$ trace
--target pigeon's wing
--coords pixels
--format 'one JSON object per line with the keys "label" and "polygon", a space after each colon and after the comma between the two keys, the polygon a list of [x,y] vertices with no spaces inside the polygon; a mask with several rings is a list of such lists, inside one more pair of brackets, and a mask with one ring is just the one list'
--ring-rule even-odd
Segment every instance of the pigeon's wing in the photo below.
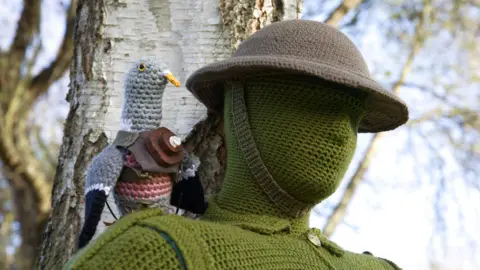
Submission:
{"label": "pigeon's wing", "polygon": [[78,247],[81,248],[88,244],[94,235],[106,202],[108,196],[110,192],[114,187],[122,171],[124,162],[123,157],[124,156],[120,149],[113,145],[109,145],[100,152],[92,161],[87,171],[85,182],[85,220],[79,239]]}
{"label": "pigeon's wing", "polygon": [[85,182],[85,195],[94,190],[99,190],[104,191],[107,195],[114,186],[118,179],[123,168],[124,161],[123,159],[124,155],[120,149],[113,145],[109,145],[100,152],[92,161],[87,171]]}

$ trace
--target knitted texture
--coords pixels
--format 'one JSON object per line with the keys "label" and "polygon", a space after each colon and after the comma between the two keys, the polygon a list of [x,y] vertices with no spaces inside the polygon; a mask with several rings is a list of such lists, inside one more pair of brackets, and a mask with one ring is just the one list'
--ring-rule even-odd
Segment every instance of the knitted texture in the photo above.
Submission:
{"label": "knitted texture", "polygon": [[64,267],[64,269],[182,269],[177,253],[171,246],[168,240],[161,236],[157,231],[141,226],[133,226],[143,219],[161,214],[161,210],[155,209],[143,210],[124,216],[112,225],[99,237],[90,243],[88,247],[80,250],[70,259]]}
{"label": "knitted texture", "polygon": [[[170,175],[163,173],[154,174],[149,178],[140,178],[127,182],[119,181],[114,189],[114,193],[115,201],[119,208],[120,212],[124,215],[138,209],[145,207],[157,207],[162,204],[168,204],[173,184]],[[170,213],[174,213],[175,209],[173,207],[166,210]]]}
{"label": "knitted texture", "polygon": [[125,215],[142,209],[153,208],[157,208],[161,206],[162,210],[169,214],[174,214],[177,208],[171,205],[170,204],[170,192],[168,195],[159,197],[152,202],[151,200],[145,200],[144,204],[144,199],[138,198],[139,199],[121,197],[114,193],[114,200],[116,204],[121,215]]}
{"label": "knitted texture", "polygon": [[393,92],[386,89],[372,78],[365,61],[355,44],[339,29],[317,21],[298,19],[296,20],[286,20],[272,23],[257,31],[239,45],[233,56],[223,60],[213,62],[198,69],[187,78],[186,87],[193,95],[212,111],[221,111],[223,106],[224,82],[238,78],[247,79],[263,77],[265,73],[274,72],[287,74],[310,75],[322,80],[350,87],[353,91],[368,94],[368,103],[363,117],[358,128],[359,132],[380,132],[394,129],[404,124],[408,119],[409,115],[408,108],[404,101]]}
{"label": "knitted texture", "polygon": [[78,247],[81,248],[87,244],[94,235],[106,202],[108,196],[115,185],[122,171],[124,162],[124,153],[119,149],[113,145],[110,145],[105,148],[95,157],[93,159],[87,170],[85,182],[85,219],[79,236]]}
{"label": "knitted texture", "polygon": [[[322,235],[318,229],[309,229],[308,214],[294,218],[278,205],[267,195],[268,189],[262,189],[247,163],[244,152],[240,149],[234,123],[234,91],[231,87],[226,89],[225,104],[225,133],[228,152],[225,178],[220,193],[210,198],[207,210],[198,221],[174,215],[167,215],[156,209],[141,210],[124,216],[68,263],[66,269],[276,269],[400,269],[387,260],[364,254],[357,254],[346,251]],[[349,163],[355,149],[357,128],[363,112],[363,98],[343,89],[327,90],[334,85],[325,86],[305,78],[283,78],[267,77],[261,80],[245,82],[244,87],[245,102],[254,145],[259,150],[263,164],[271,174],[273,180],[284,191],[296,199],[312,205],[328,196],[335,190]]]}
{"label": "knitted texture", "polygon": [[[66,265],[65,269],[140,269],[197,269],[201,270],[228,269],[334,269],[339,270],[364,269],[374,270],[400,269],[383,259],[364,254],[355,254],[344,250],[321,235],[318,230],[312,229],[300,235],[294,236],[288,234],[288,226],[280,219],[264,216],[244,222],[239,221],[235,222],[215,219],[215,222],[193,220],[173,215],[163,215],[159,210],[151,209],[133,213],[124,217],[113,225],[103,235],[92,242],[88,249],[82,250]],[[208,217],[212,210],[222,216],[228,216],[212,202],[204,216]]]}
{"label": "knitted texture", "polygon": [[152,175],[151,178],[138,180],[131,182],[120,182],[116,185],[115,189],[115,193],[120,197],[125,199],[136,200],[143,200],[154,201],[169,194],[171,192],[172,184],[171,177],[167,174],[159,174],[157,175]]}
{"label": "knitted texture", "polygon": [[[162,64],[154,59],[146,58],[140,58],[130,69],[126,75],[122,116],[122,130],[138,132],[152,130],[160,127],[162,115],[162,100],[166,85],[172,78],[171,74],[163,68]],[[133,168],[140,172],[145,173],[136,161],[134,156],[125,149],[114,145],[109,145],[98,155],[93,159],[86,176],[85,189],[87,209],[93,209],[89,213],[85,212],[85,221],[80,237],[83,243],[87,243],[93,234],[98,223],[103,207],[99,207],[99,198],[103,198],[100,194],[88,195],[89,192],[103,192],[105,201],[111,190],[116,187],[119,178],[125,166]],[[120,212],[124,214],[143,207],[157,207],[161,205],[168,205],[172,183],[164,183],[153,186],[152,180],[141,180],[136,186],[131,183],[119,183],[115,195],[115,200]],[[174,207],[168,206],[163,209],[171,214],[175,211]],[[96,206],[92,208],[94,202]]]}
{"label": "knitted texture", "polygon": [[[166,173],[150,173],[148,178],[142,178],[132,179],[128,181],[118,181],[114,188],[114,199],[122,215],[124,215],[138,209],[146,207],[157,207],[160,205],[168,204],[173,184],[171,176]],[[130,152],[127,152],[124,157],[124,167],[132,168],[138,170],[142,170],[141,166]],[[168,207],[164,210],[170,213],[174,213],[175,207]]]}
{"label": "knitted texture", "polygon": [[356,147],[358,125],[363,116],[365,104],[364,99],[355,96],[339,86],[334,89],[320,85],[315,81],[300,80],[295,78],[285,78],[281,80],[275,77],[258,80],[247,81],[245,98],[248,108],[249,119],[254,139],[262,155],[266,165],[279,185],[299,200],[315,204],[326,198],[335,191],[350,163]]}
{"label": "knitted texture", "polygon": [[[133,131],[138,131],[152,130],[160,127],[163,94],[168,80],[164,77],[167,71],[162,68],[162,64],[153,59],[147,58],[140,58],[130,69],[126,76],[125,82],[124,101],[122,113],[122,123],[131,125],[123,128]],[[106,188],[107,192],[114,187],[123,167],[126,152],[122,152],[113,146],[109,146],[93,159],[92,163],[88,169],[85,186],[86,193],[92,189]]]}
{"label": "knitted texture", "polygon": [[122,170],[124,162],[124,155],[121,150],[112,145],[109,145],[101,151],[98,155],[94,157],[90,165],[87,170],[85,182],[85,194],[93,190],[104,190],[106,195],[108,195],[113,187],[116,183],[119,176]]}
{"label": "knitted texture", "polygon": [[284,190],[276,183],[262,159],[252,134],[245,102],[245,95],[243,87],[241,83],[237,82],[232,85],[232,103],[231,107],[232,109],[233,133],[238,142],[239,147],[249,169],[257,183],[270,199],[274,203],[281,209],[294,217],[298,217],[303,215],[310,210],[310,205],[295,199]]}
{"label": "knitted texture", "polygon": [[107,195],[103,191],[97,190],[93,190],[87,194],[85,200],[89,202],[85,206],[85,219],[78,241],[78,247],[80,248],[85,246],[92,238],[96,232],[96,228],[101,218],[101,215],[105,206],[105,202],[107,199]]}
{"label": "knitted texture", "polygon": [[[356,142],[356,131],[363,112],[364,101],[361,95],[333,85],[319,85],[318,81],[285,76],[281,80],[277,77],[267,77],[257,80],[252,80],[245,83],[245,98],[248,114],[248,119],[253,137],[262,159],[272,177],[281,188],[300,201],[313,206],[334,192],[346,170],[355,150]],[[218,198],[222,206],[237,212],[289,216],[284,209],[278,209],[266,193],[272,191],[258,189],[257,179],[253,180],[251,171],[246,162],[234,132],[226,132],[234,129],[233,122],[233,91],[229,83],[226,87],[224,116],[228,154],[226,175]],[[333,92],[331,87],[336,87]]]}
{"label": "knitted texture", "polygon": [[[159,62],[154,59],[146,58],[142,58],[135,63],[127,73],[125,81],[124,102],[122,112],[122,129],[133,131],[141,131],[152,130],[160,127],[162,116],[162,100],[166,85],[168,81],[163,75],[166,71]],[[146,67],[142,70],[140,66],[142,63]]]}

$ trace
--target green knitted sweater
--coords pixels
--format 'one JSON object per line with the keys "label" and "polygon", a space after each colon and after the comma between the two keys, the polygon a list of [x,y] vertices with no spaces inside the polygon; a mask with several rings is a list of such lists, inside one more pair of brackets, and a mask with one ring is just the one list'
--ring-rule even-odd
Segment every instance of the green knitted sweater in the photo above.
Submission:
{"label": "green knitted sweater", "polygon": [[350,163],[356,144],[357,127],[364,110],[365,98],[351,93],[347,90],[294,78],[283,78],[274,77],[242,83],[235,82],[226,85],[224,117],[227,148],[228,153],[225,178],[220,193],[209,199],[209,207],[200,220],[191,220],[180,216],[163,214],[159,209],[144,210],[129,214],[120,219],[103,234],[75,255],[66,265],[65,269],[298,269],[400,269],[390,261],[367,254],[357,254],[346,251],[324,237],[318,229],[310,229],[308,225],[310,210],[313,206],[334,192]]}
{"label": "green knitted sweater", "polygon": [[161,210],[155,209],[145,210],[128,215],[118,221],[88,247],[78,252],[65,269],[200,269],[350,269],[399,269],[390,261],[365,254],[356,254],[345,251],[324,237],[318,230],[312,229],[300,234],[289,235],[289,221],[271,217],[259,216],[242,216],[241,220],[233,221],[237,216],[211,204],[207,215],[214,220],[197,221],[173,215],[162,215]]}

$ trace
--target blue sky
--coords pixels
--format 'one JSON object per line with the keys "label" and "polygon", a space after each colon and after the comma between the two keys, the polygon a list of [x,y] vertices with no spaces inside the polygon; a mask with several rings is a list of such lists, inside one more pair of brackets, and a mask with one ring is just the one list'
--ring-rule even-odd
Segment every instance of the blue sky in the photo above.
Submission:
{"label": "blue sky", "polygon": [[[412,134],[406,126],[391,132],[382,143],[380,151],[374,160],[364,182],[354,197],[345,220],[338,228],[332,239],[346,249],[356,252],[370,251],[377,256],[388,258],[406,269],[429,269],[429,258],[434,257],[453,269],[475,269],[480,266],[480,235],[478,231],[480,224],[480,212],[475,206],[480,204],[480,193],[466,184],[465,177],[459,170],[461,168],[453,155],[454,150],[446,144],[442,136],[432,133],[430,142],[444,160],[440,167],[432,165],[432,151],[425,142]],[[408,38],[404,43],[394,42],[385,38],[387,27],[396,27],[389,19],[390,13],[389,6],[376,3],[375,9],[360,17],[357,26],[349,29],[342,29],[360,48],[374,77],[387,87],[396,79],[408,53]],[[442,46],[450,37],[444,33],[440,33],[428,42],[415,60],[414,68],[407,81],[422,85],[439,93],[445,90],[431,82],[437,79],[457,85],[463,91],[455,101],[472,108],[478,108],[478,86],[470,83],[471,74],[480,71],[468,69],[460,73],[445,71],[444,65],[454,65],[463,59],[458,45]],[[42,135],[52,141],[61,142],[62,126],[58,123],[68,114],[68,104],[64,101],[68,86],[68,77],[64,77],[52,86],[49,92],[35,107],[35,114],[42,113]],[[43,0],[42,37],[43,50],[35,71],[46,65],[54,58],[64,31],[63,18],[63,8],[56,0]],[[0,48],[8,47],[21,7],[20,1],[0,0],[0,22],[2,26],[0,33]],[[416,118],[430,109],[443,104],[417,89],[402,87],[401,94],[410,107],[412,118]],[[344,181],[340,189],[327,200],[317,207],[311,218],[311,226],[322,228],[325,221],[324,217],[339,199],[346,182]],[[322,20],[340,1],[324,1],[306,0],[304,4],[304,13],[314,8],[315,3],[322,5],[321,13],[312,14],[309,19]],[[360,134],[357,151],[345,179],[350,178],[372,135]],[[438,219],[435,204],[446,220],[447,234],[438,234]],[[403,21],[400,28],[411,32],[412,25]],[[442,235],[446,235],[447,249],[440,249]],[[428,130],[428,125],[412,126],[416,129]],[[443,194],[437,191],[442,182],[446,190]],[[478,163],[478,155],[469,161]],[[479,12],[468,11],[478,18]],[[41,119],[33,119],[39,124]]]}

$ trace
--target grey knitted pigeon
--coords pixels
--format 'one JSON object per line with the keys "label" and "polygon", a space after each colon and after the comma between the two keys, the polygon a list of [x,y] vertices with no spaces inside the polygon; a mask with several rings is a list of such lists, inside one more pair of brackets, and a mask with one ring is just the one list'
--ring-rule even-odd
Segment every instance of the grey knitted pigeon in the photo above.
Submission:
{"label": "grey knitted pigeon", "polygon": [[[202,187],[196,175],[196,163],[183,151],[181,139],[166,128],[160,127],[162,115],[162,100],[166,85],[169,81],[179,88],[180,83],[162,64],[153,59],[142,58],[136,62],[126,75],[122,116],[122,125],[113,143],[107,147],[93,159],[87,171],[85,183],[85,221],[79,239],[79,248],[85,246],[94,235],[108,196],[112,190],[115,202],[122,215],[146,207],[161,207],[167,213],[174,213],[176,207],[199,213],[203,213],[206,208]],[[174,200],[170,197],[174,189]],[[185,193],[191,199],[185,200]],[[181,185],[176,184],[181,177]]]}

